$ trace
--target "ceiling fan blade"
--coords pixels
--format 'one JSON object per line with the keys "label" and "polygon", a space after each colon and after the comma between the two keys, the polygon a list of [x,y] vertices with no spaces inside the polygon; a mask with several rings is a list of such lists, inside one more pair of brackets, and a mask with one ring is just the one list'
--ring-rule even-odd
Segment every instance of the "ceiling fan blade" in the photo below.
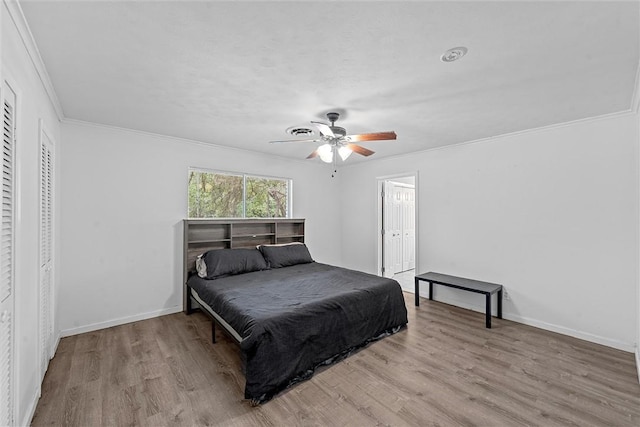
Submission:
{"label": "ceiling fan blade", "polygon": [[334,133],[333,132],[329,126],[323,123],[319,122],[311,121],[311,123],[315,125],[321,133],[322,134],[326,136],[335,137]]}
{"label": "ceiling fan blade", "polygon": [[364,156],[369,156],[373,154],[375,152],[364,147],[354,144],[347,144],[346,147],[352,150],[352,151]]}
{"label": "ceiling fan blade", "polygon": [[316,157],[317,155],[318,157],[318,151],[316,150],[314,150],[310,155],[305,158],[307,159],[311,159]]}
{"label": "ceiling fan blade", "polygon": [[298,140],[300,139],[296,140],[282,140],[270,141],[268,142],[273,144],[276,143],[283,143],[302,142],[322,142],[321,140],[313,139]]}
{"label": "ceiling fan blade", "polygon": [[397,136],[394,131],[389,131],[387,132],[383,132],[360,134],[352,135],[348,135],[344,137],[347,141],[354,142],[374,141],[383,140],[396,140]]}

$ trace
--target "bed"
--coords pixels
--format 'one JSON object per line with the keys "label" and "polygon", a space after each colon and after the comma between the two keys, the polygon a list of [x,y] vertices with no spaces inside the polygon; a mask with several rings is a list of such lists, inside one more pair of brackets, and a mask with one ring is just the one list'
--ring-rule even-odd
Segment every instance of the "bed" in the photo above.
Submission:
{"label": "bed", "polygon": [[[281,246],[275,231],[272,239],[257,245],[242,245],[218,248],[204,252],[204,256],[191,265],[189,253],[191,240],[185,240],[185,259],[190,263],[184,267],[188,277],[185,285],[186,297],[185,312],[190,313],[196,306],[212,317],[212,337],[215,341],[216,323],[240,346],[246,380],[245,397],[256,404],[265,402],[286,388],[300,381],[311,377],[318,367],[342,360],[355,350],[373,341],[397,332],[407,324],[407,313],[401,289],[396,281],[361,272],[328,265],[313,261],[298,229],[297,238]],[[195,273],[204,267],[204,278]],[[247,226],[251,221],[244,221],[241,225]],[[185,239],[191,237],[185,229]]]}

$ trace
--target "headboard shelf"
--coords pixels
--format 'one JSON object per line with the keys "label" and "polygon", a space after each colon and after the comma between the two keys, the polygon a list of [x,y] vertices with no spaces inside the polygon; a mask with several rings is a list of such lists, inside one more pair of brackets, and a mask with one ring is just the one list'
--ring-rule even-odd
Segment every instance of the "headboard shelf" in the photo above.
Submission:
{"label": "headboard shelf", "polygon": [[190,243],[196,244],[205,243],[224,242],[229,242],[232,240],[230,239],[204,239],[202,240],[191,240]]}
{"label": "headboard shelf", "polygon": [[[298,242],[304,243],[305,219],[276,219],[183,219],[184,233],[184,243],[183,252],[184,256],[183,283],[185,283],[191,273],[195,271],[195,259],[201,254],[209,250],[236,248],[253,248],[261,244],[276,244]],[[183,303],[186,310],[186,285]]]}

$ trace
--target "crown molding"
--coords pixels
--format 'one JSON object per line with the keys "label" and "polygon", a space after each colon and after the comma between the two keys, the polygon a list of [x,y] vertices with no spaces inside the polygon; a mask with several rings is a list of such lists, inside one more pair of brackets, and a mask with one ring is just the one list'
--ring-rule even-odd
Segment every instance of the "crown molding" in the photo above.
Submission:
{"label": "crown molding", "polygon": [[[372,159],[366,162],[358,162],[341,164],[338,168],[358,167],[366,163],[385,161],[395,159],[399,159],[438,150],[444,150],[465,145],[492,142],[499,139],[511,137],[523,134],[543,132],[572,126],[578,124],[594,122],[628,116],[635,114],[633,110],[619,111],[621,112],[612,113],[539,127],[492,136],[484,138],[420,150],[415,152],[398,154],[377,159]],[[68,124],[100,128],[152,137],[167,140],[173,142],[187,143],[202,146],[211,147],[251,154],[258,154],[276,159],[304,163],[309,165],[310,163],[305,160],[298,159],[267,153],[235,147],[171,136],[144,131],[85,121],[74,119],[65,118],[60,121],[64,124]]]}
{"label": "crown molding", "polygon": [[64,114],[60,103],[50,78],[43,61],[36,43],[25,17],[18,0],[3,0],[11,18],[15,25],[31,60],[38,76],[43,86],[52,106],[55,111],[57,116],[60,121],[64,119]]}
{"label": "crown molding", "polygon": [[165,140],[169,142],[185,143],[205,147],[212,148],[253,155],[258,155],[280,160],[284,160],[294,162],[303,163],[310,166],[322,166],[326,163],[321,164],[310,162],[304,159],[299,159],[253,150],[231,146],[222,145],[218,144],[178,137],[155,133],[146,131],[103,124],[75,119],[63,118],[61,121],[62,124],[66,124],[97,128],[155,138]]}
{"label": "crown molding", "polygon": [[[472,144],[489,143],[503,138],[507,138],[519,135],[533,133],[544,132],[580,124],[634,115],[636,113],[632,110],[625,110],[618,112],[605,114],[597,116],[574,120],[567,122],[560,123],[528,129],[502,134],[492,136],[474,140],[440,146],[417,151],[409,153],[404,153],[371,160],[367,163],[376,162],[380,162],[395,159],[400,159],[434,151],[454,148]],[[347,168],[361,166],[363,162],[342,165],[342,167]]]}

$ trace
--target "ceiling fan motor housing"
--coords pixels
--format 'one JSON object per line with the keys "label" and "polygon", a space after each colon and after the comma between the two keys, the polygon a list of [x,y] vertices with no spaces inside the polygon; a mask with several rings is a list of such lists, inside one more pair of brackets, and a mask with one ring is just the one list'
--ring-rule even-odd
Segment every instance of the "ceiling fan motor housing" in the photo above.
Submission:
{"label": "ceiling fan motor housing", "polygon": [[335,122],[339,119],[340,114],[336,112],[328,112],[326,115],[328,120],[331,122],[331,126],[329,126],[332,131],[336,137],[343,137],[346,135],[346,131],[343,127],[335,126]]}
{"label": "ceiling fan motor housing", "polygon": [[346,131],[345,128],[337,126],[330,126],[330,128],[334,134],[334,135],[338,137],[342,137],[346,135]]}

